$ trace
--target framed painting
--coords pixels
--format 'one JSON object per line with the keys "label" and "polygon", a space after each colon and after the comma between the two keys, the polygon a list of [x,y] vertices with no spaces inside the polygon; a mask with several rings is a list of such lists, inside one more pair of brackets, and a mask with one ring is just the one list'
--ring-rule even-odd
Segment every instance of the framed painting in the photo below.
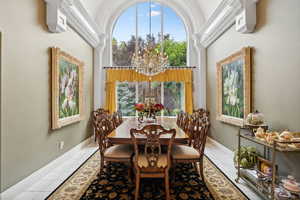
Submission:
{"label": "framed painting", "polygon": [[60,50],[59,48],[54,47],[51,48],[52,64],[52,129],[57,129],[62,127],[79,121],[83,119],[83,69],[84,63],[80,61],[72,56]]}
{"label": "framed painting", "polygon": [[251,53],[251,47],[246,47],[241,50],[221,61],[217,63],[217,120],[238,126],[242,126],[246,117],[251,111],[252,106],[251,103],[252,96],[251,95]]}

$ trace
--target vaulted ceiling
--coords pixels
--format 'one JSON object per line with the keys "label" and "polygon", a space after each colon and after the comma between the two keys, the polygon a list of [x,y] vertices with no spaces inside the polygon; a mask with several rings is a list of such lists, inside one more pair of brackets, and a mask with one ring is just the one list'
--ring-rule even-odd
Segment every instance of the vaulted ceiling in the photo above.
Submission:
{"label": "vaulted ceiling", "polygon": [[[157,2],[161,2],[166,5],[173,8],[187,23],[191,23],[193,28],[193,32],[199,31],[206,20],[207,20],[217,7],[222,0],[157,0]],[[131,5],[135,4],[136,2],[147,1],[145,0],[134,0],[136,1],[128,0],[110,0],[112,1],[104,0],[81,0],[82,3],[91,16],[97,23],[99,25],[100,31],[104,31],[108,25],[107,23],[111,23],[113,19],[110,19],[114,16],[118,16],[125,9]]]}

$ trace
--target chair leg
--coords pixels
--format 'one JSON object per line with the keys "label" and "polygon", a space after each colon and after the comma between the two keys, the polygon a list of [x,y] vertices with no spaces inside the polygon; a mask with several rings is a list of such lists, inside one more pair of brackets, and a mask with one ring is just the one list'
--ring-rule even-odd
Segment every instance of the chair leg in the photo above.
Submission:
{"label": "chair leg", "polygon": [[171,176],[172,180],[176,181],[175,180],[176,172],[176,164],[174,161],[172,169],[172,178]]}
{"label": "chair leg", "polygon": [[169,171],[165,172],[165,187],[166,199],[169,200],[170,200],[170,195],[169,180],[169,176],[168,172]]}
{"label": "chair leg", "polygon": [[136,174],[136,181],[135,185],[136,183],[135,196],[135,200],[138,200],[139,194],[140,180],[140,175],[138,174]]}
{"label": "chair leg", "polygon": [[197,163],[198,162],[193,162],[191,163],[193,168],[198,172]]}
{"label": "chair leg", "polygon": [[134,177],[135,179],[134,174],[135,176],[134,169],[133,156],[131,156],[130,163],[130,168],[129,166],[130,174],[130,178],[133,183],[135,181]]}
{"label": "chair leg", "polygon": [[200,173],[202,181],[204,181],[204,177],[203,168],[203,159],[201,159],[199,163]]}
{"label": "chair leg", "polygon": [[128,178],[132,183],[133,177],[132,173],[133,175],[132,170],[132,169],[130,165],[129,164],[128,171]]}
{"label": "chair leg", "polygon": [[202,180],[204,181],[204,177],[203,168],[203,160],[201,160],[199,164],[200,166],[199,165],[200,169],[200,172]]}
{"label": "chair leg", "polygon": [[104,166],[104,160],[103,156],[100,156],[100,176],[102,174],[104,169],[103,170]]}

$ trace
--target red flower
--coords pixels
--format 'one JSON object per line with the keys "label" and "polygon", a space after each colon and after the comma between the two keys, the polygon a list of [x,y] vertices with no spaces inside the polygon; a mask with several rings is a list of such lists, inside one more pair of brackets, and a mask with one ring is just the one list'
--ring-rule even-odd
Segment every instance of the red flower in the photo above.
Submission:
{"label": "red flower", "polygon": [[155,104],[154,106],[154,110],[159,111],[163,110],[164,108],[165,107],[161,104]]}
{"label": "red flower", "polygon": [[135,108],[136,110],[142,112],[140,111],[144,111],[144,104],[140,103],[136,103],[138,104],[135,104]]}

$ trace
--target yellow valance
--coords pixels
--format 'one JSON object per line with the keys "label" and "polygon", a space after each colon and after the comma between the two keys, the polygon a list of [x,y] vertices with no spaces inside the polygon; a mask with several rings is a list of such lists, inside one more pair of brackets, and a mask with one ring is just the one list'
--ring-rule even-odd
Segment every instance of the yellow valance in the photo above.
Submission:
{"label": "yellow valance", "polygon": [[153,81],[162,82],[185,82],[185,111],[192,114],[193,108],[193,104],[192,83],[193,79],[192,78],[192,69],[169,69],[164,72],[157,75],[151,77],[140,74],[133,70],[127,69],[108,69],[106,73],[106,101],[105,108],[111,112],[116,111],[116,97],[115,90],[116,82],[141,82],[148,81],[155,82]]}
{"label": "yellow valance", "polygon": [[164,72],[157,75],[151,77],[140,74],[133,70],[127,69],[108,69],[107,72],[106,81],[109,82],[118,82],[116,81],[123,82],[141,82],[146,81],[171,82],[171,81],[178,82],[192,82],[192,70],[188,69],[171,69],[167,70]]}

